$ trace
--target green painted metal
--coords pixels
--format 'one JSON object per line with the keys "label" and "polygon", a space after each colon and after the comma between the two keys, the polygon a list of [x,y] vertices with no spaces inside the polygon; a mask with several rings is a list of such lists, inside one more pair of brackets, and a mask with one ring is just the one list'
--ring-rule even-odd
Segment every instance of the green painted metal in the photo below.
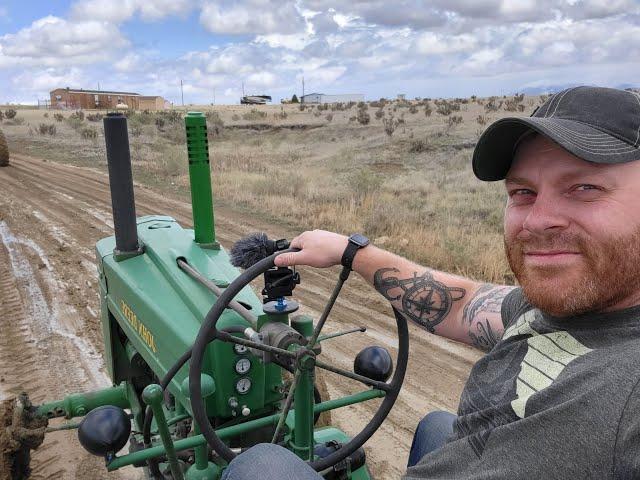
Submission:
{"label": "green painted metal", "polygon": [[146,404],[151,406],[155,419],[159,434],[160,435],[174,480],[183,480],[183,474],[177,459],[176,453],[172,438],[168,428],[162,406],[163,400],[163,391],[159,384],[149,384],[144,389],[142,395]]}
{"label": "green painted metal", "polygon": [[295,329],[299,333],[308,339],[312,336],[314,328],[313,323],[313,318],[307,315],[302,314],[291,318],[291,327]]}
{"label": "green painted metal", "polygon": [[70,395],[61,400],[47,403],[40,405],[37,409],[37,414],[41,416],[46,416],[49,418],[60,417],[64,417],[68,419],[85,415],[95,408],[105,405],[112,405],[124,408],[130,408],[127,387],[125,383],[121,383],[120,385],[92,392]]}
{"label": "green painted metal", "polygon": [[[177,258],[183,258],[204,275],[218,283],[230,283],[240,272],[231,265],[226,251],[201,248],[194,240],[194,231],[182,228],[172,217],[160,216],[139,217],[137,221],[139,239],[145,246],[145,254],[120,262],[115,262],[112,254],[115,243],[114,236],[98,241],[96,246],[101,280],[102,323],[103,333],[108,342],[105,349],[111,377],[114,382],[129,380],[131,375],[126,347],[120,343],[119,338],[126,337],[134,349],[155,374],[160,378],[186,350],[191,347],[203,319],[217,297],[177,267]],[[229,404],[230,397],[241,397],[240,403],[247,406],[256,416],[273,412],[281,396],[274,386],[282,383],[280,368],[273,364],[265,365],[249,352],[236,354],[231,343],[215,341],[208,348],[205,355],[203,371],[215,381],[216,391],[205,403],[210,416],[232,419],[235,411]],[[190,401],[180,386],[188,374],[188,363],[180,369],[167,388],[185,411],[191,413]],[[258,315],[263,304],[248,286],[235,298],[249,305]],[[221,328],[233,325],[249,325],[233,310],[226,310],[217,324]],[[241,378],[249,378],[253,385],[248,393],[239,396],[235,389],[236,382]],[[246,374],[236,373],[235,364],[241,357],[251,360],[251,370]],[[137,415],[137,429],[142,428]]]}
{"label": "green painted metal", "polygon": [[[337,399],[326,401],[314,406],[314,413],[319,413],[378,398],[383,398],[385,394],[384,390],[372,389]],[[259,428],[271,425],[275,426],[280,416],[278,413],[231,426],[217,429],[216,433],[223,441]],[[165,450],[161,444],[150,448],[115,458],[107,465],[107,470],[112,471],[136,463],[140,463],[165,454]],[[176,451],[188,450],[207,443],[202,434],[173,442]],[[292,418],[296,416],[293,411],[288,415]]]}
{"label": "green painted metal", "polygon": [[295,421],[290,443],[291,450],[304,460],[311,460],[314,445],[313,438],[314,410],[314,358],[310,355],[304,355],[300,360],[300,372],[294,394],[295,410]]}
{"label": "green painted metal", "polygon": [[195,241],[204,246],[216,246],[214,220],[211,179],[206,122],[206,118],[202,112],[189,112],[185,117],[186,136],[189,165],[189,170],[194,228],[195,232]]}

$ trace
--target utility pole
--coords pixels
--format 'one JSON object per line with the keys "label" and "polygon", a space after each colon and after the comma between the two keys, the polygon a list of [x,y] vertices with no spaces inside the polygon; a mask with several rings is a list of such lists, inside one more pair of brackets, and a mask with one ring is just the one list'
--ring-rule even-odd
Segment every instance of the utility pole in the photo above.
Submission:
{"label": "utility pole", "polygon": [[181,96],[181,100],[182,106],[184,106],[184,102],[183,87],[183,81],[184,80],[180,79]]}
{"label": "utility pole", "polygon": [[305,88],[304,75],[302,78],[302,93],[301,104],[304,100],[303,99],[305,95]]}
{"label": "utility pole", "polygon": [[244,82],[242,82],[242,95],[244,98],[245,94],[244,87]]}

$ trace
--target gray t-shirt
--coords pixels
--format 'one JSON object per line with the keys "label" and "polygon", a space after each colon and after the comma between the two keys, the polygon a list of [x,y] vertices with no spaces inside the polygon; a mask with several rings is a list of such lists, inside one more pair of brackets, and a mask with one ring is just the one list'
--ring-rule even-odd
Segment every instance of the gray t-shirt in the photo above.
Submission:
{"label": "gray t-shirt", "polygon": [[502,339],[473,367],[461,397],[453,435],[441,449],[426,455],[418,464],[408,469],[405,479],[533,479],[537,480],[558,479],[640,479],[640,305],[616,312],[582,315],[566,319],[553,318],[531,307],[518,287],[505,298],[502,307],[502,318],[505,328]]}

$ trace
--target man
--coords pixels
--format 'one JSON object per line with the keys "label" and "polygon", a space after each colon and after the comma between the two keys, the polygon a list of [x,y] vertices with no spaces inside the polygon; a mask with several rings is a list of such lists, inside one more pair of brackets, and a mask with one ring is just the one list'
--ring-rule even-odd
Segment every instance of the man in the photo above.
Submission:
{"label": "man", "polygon": [[[484,132],[473,153],[473,171],[481,181],[504,180],[508,196],[504,216],[504,243],[508,261],[521,287],[483,284],[423,267],[370,245],[363,248],[350,247],[352,267],[386,297],[397,310],[432,333],[474,345],[489,352],[473,367],[460,400],[457,416],[441,412],[426,417],[417,428],[405,479],[627,479],[640,478],[640,204],[640,119],[640,97],[632,92],[594,87],[577,87],[557,93],[528,118],[505,118],[494,123]],[[341,263],[350,240],[329,231],[305,232],[291,242],[301,251],[280,255],[276,264],[327,267]],[[229,467],[227,480],[243,479],[242,464],[251,459],[259,462],[262,453],[274,451],[271,447],[257,445]],[[417,279],[424,285],[424,294],[409,308],[403,298],[409,292],[395,286],[403,279]],[[320,478],[303,463],[284,455],[279,468],[292,469],[291,478]],[[449,303],[433,310],[428,289],[448,288],[452,294]],[[268,467],[261,465],[261,478],[271,478]]]}

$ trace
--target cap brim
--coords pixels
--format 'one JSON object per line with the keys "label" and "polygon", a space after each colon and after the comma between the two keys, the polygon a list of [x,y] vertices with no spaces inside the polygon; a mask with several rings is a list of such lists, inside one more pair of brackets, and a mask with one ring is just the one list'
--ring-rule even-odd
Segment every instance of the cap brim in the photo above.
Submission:
{"label": "cap brim", "polygon": [[640,160],[640,149],[609,134],[581,122],[566,119],[535,117],[508,117],[497,121],[488,127],[478,141],[473,154],[472,166],[474,174],[481,180],[492,181],[504,179],[511,165],[519,139],[531,129],[551,139],[576,156],[589,162],[612,164]]}

